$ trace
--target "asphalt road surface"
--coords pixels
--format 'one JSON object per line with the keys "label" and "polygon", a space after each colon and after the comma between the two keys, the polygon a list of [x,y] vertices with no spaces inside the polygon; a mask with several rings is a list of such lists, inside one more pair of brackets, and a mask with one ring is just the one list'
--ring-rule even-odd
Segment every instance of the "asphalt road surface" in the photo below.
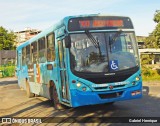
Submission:
{"label": "asphalt road surface", "polygon": [[[118,120],[123,119],[127,119],[122,117],[127,117],[132,119],[131,121],[135,118],[141,117],[149,119],[149,118],[156,117],[160,117],[160,84],[159,82],[151,83],[144,83],[144,88],[143,90],[144,94],[142,99],[140,99],[124,101],[117,102],[112,105],[103,104],[101,105],[86,106],[75,108],[68,108],[64,110],[55,110],[53,106],[52,102],[45,98],[41,97],[27,98],[26,93],[25,91],[20,89],[17,84],[17,80],[14,78],[8,78],[6,79],[0,79],[0,117],[19,117],[23,118],[28,117],[26,118],[33,117],[47,117],[43,119],[48,121],[49,122],[51,118],[53,120],[56,122],[51,121],[52,123],[45,123],[45,125],[53,125],[52,122],[55,125],[72,125],[78,122],[79,120],[79,125],[88,125],[88,124],[84,124],[82,123],[87,121],[84,119],[90,120],[89,124],[93,125],[105,125],[107,124],[105,123],[101,123],[104,121],[101,119],[108,119],[110,117],[115,117],[117,118],[112,118]],[[114,125],[122,125],[119,123],[114,124],[116,123],[109,122],[107,125],[111,126]],[[41,124],[35,124],[34,122],[34,125],[44,125],[43,123]],[[139,123],[133,123],[132,121],[132,124],[139,125]],[[128,125],[128,123],[124,123],[123,125]],[[150,125],[149,123],[145,123],[145,125]],[[57,120],[60,119],[60,121],[55,121],[56,120]],[[21,125],[27,125],[22,123]],[[58,118],[55,117],[60,117]],[[116,117],[121,117],[119,118]],[[94,122],[93,124],[91,123]]]}

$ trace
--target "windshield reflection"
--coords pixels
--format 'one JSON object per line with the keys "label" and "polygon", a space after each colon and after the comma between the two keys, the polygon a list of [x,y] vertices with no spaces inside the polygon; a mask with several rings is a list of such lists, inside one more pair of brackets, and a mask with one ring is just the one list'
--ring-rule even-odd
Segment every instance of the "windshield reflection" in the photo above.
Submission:
{"label": "windshield reflection", "polygon": [[[102,72],[106,73],[116,71],[127,69],[134,67],[138,65],[138,54],[133,33],[121,33],[116,38],[115,36],[116,32],[111,32],[113,33],[92,33],[74,34],[70,35],[71,37],[71,46],[70,50],[71,58],[71,69],[78,72],[85,72],[98,73]],[[116,69],[115,69],[110,66],[115,65],[116,65]]]}

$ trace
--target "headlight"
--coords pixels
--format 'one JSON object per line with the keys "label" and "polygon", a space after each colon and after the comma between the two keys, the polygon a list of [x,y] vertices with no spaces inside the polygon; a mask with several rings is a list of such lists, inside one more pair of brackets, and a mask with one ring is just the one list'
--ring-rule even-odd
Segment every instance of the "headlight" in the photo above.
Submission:
{"label": "headlight", "polygon": [[140,77],[138,75],[132,83],[132,85],[136,85],[137,81],[141,80],[140,79]]}
{"label": "headlight", "polygon": [[140,77],[136,77],[136,81],[139,81],[140,79]]}
{"label": "headlight", "polygon": [[81,86],[81,83],[77,83],[76,86],[79,87]]}
{"label": "headlight", "polygon": [[75,88],[80,91],[85,91],[83,92],[87,91],[90,91],[91,90],[88,85],[85,85],[85,84],[81,82],[77,82],[75,85]]}

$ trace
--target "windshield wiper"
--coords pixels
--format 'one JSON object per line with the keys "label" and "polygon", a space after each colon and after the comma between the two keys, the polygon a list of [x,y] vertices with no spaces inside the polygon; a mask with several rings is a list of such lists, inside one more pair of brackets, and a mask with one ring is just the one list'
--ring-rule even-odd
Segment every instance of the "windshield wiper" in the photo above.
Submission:
{"label": "windshield wiper", "polygon": [[102,56],[99,43],[98,39],[96,40],[92,34],[87,30],[85,32],[87,36],[95,47],[96,48],[97,48],[99,52],[99,56],[101,57]]}
{"label": "windshield wiper", "polygon": [[86,30],[85,32],[88,38],[90,39],[92,43],[95,47],[95,48],[99,48],[99,43],[93,36],[90,32]]}
{"label": "windshield wiper", "polygon": [[120,35],[123,31],[121,30],[120,29],[117,33],[116,32],[112,38],[109,36],[109,45],[112,45]]}
{"label": "windshield wiper", "polygon": [[109,36],[109,42],[110,52],[112,52],[111,47],[112,44],[116,42],[116,40],[120,35],[123,31],[121,30],[120,29],[117,33],[116,32],[112,38]]}

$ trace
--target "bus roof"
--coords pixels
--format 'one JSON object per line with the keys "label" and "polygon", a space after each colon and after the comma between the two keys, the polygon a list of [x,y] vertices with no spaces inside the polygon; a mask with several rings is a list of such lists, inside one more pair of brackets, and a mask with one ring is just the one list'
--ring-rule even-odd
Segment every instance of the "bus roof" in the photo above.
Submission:
{"label": "bus roof", "polygon": [[104,16],[108,17],[112,16],[110,17],[123,17],[130,18],[126,16],[107,15],[101,14],[89,14],[87,15],[81,15],[71,16],[67,16],[57,23],[53,25],[45,30],[42,31],[42,32],[30,39],[25,42],[17,47],[17,50],[22,48],[28,45],[29,44],[30,44],[35,41],[45,36],[45,35],[50,33],[54,31],[52,30],[55,30],[63,26],[63,25],[67,26],[68,24],[68,22],[70,19],[77,18],[87,17],[85,18],[90,17],[96,17],[94,16],[99,17],[106,17]]}

